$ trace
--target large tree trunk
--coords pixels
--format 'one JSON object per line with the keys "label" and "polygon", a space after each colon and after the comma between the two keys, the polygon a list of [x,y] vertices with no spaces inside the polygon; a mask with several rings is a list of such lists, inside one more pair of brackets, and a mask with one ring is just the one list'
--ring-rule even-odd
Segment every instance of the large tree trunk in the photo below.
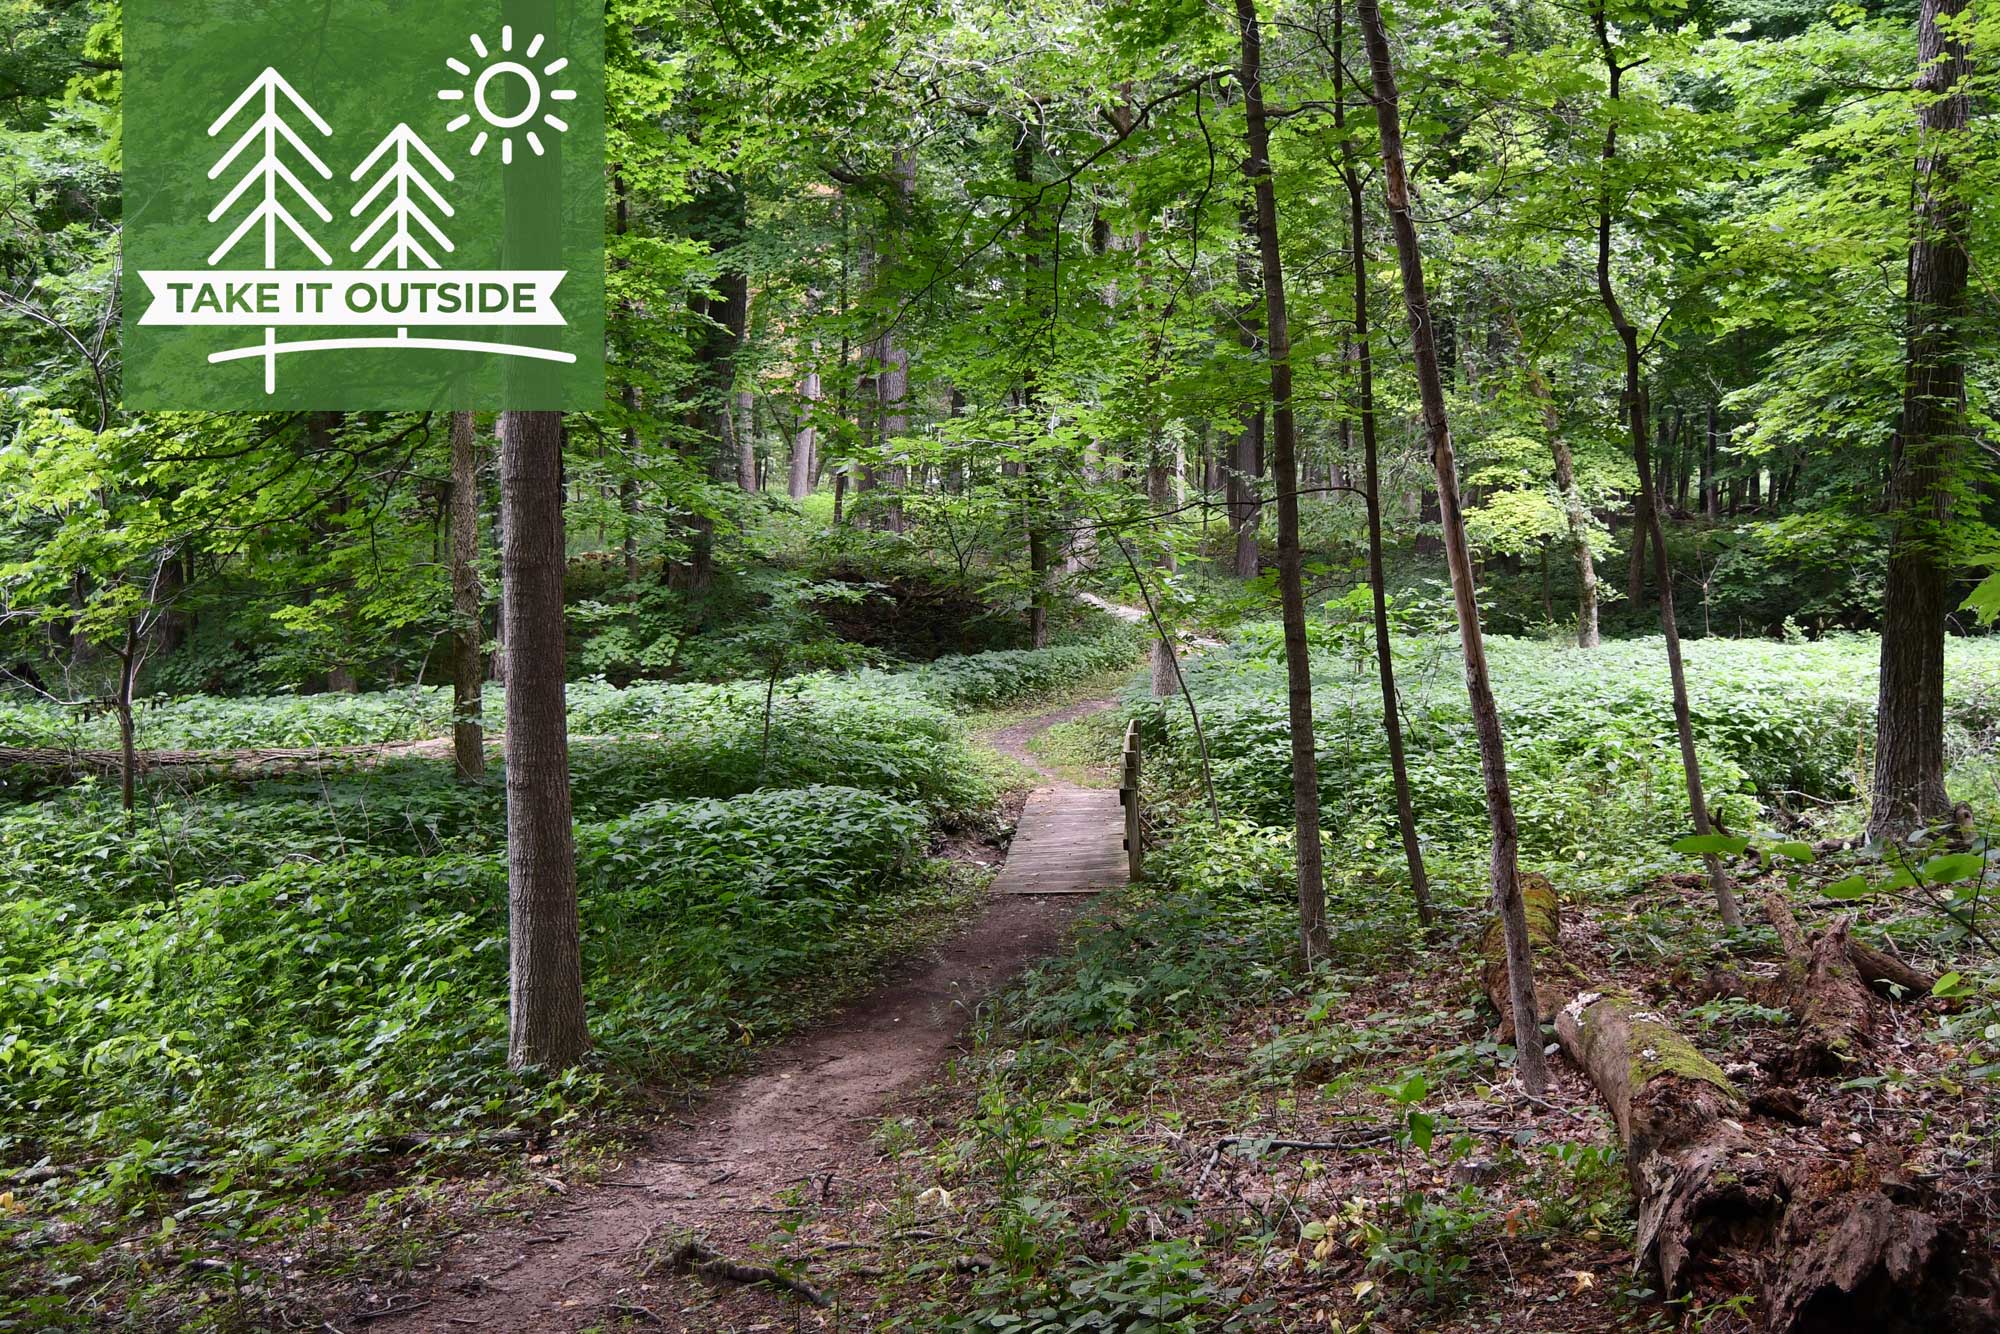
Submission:
{"label": "large tree trunk", "polygon": [[[1698,836],[1712,831],[1692,732],[1691,715],[1674,606],[1672,574],[1657,507],[1649,503],[1654,492],[1648,404],[1642,375],[1639,331],[1627,315],[1613,285],[1610,268],[1613,210],[1609,167],[1617,152],[1617,119],[1607,125],[1602,151],[1605,173],[1601,188],[1597,232],[1596,276],[1599,293],[1624,352],[1623,402],[1639,484],[1638,497],[1646,512],[1645,534],[1652,542],[1660,619],[1668,663],[1672,702],[1692,823]],[[1590,13],[1607,72],[1609,102],[1618,102],[1623,70],[1611,41],[1604,0],[1593,0]],[[1712,852],[1704,855],[1708,876],[1724,924],[1733,928],[1742,924],[1730,878],[1719,857]],[[1634,546],[1641,540],[1635,527]]]}
{"label": "large tree trunk", "polygon": [[503,613],[507,667],[505,762],[507,798],[510,964],[510,1066],[560,1068],[576,1064],[587,1048],[566,722],[564,587],[566,556],[563,504],[563,424],[559,412],[506,412],[501,420],[503,511]]}
{"label": "large tree trunk", "polygon": [[450,565],[453,600],[453,747],[456,772],[461,779],[477,780],[485,771],[482,717],[483,649],[483,596],[478,569],[478,523],[479,501],[478,452],[473,412],[453,411],[450,426]]}
{"label": "large tree trunk", "polygon": [[1342,152],[1341,173],[1349,198],[1349,245],[1354,287],[1353,310],[1357,400],[1356,409],[1363,446],[1364,498],[1367,510],[1369,575],[1377,668],[1383,704],[1383,722],[1397,804],[1398,824],[1419,922],[1427,928],[1434,924],[1427,871],[1418,837],[1408,774],[1386,601],[1386,579],[1382,530],[1378,432],[1374,398],[1366,218],[1363,188],[1352,141],[1346,132],[1344,75],[1344,8],[1336,7],[1335,119]]}
{"label": "large tree trunk", "polygon": [[1470,708],[1480,746],[1484,784],[1493,841],[1491,860],[1493,900],[1504,928],[1512,1011],[1520,1038],[1516,1044],[1518,1074],[1525,1088],[1535,1096],[1547,1091],[1547,1069],[1539,1036],[1533,966],[1518,869],[1518,835],[1500,721],[1490,683],[1469,549],[1457,487],[1456,466],[1420,249],[1412,212],[1400,127],[1399,100],[1389,47],[1377,0],[1359,0],[1359,11],[1376,97],[1387,203],[1398,252],[1426,436],[1437,481],[1440,515],[1462,644]]}
{"label": "large tree trunk", "polygon": [[1963,334],[1969,266],[1964,236],[1967,214],[1950,150],[1969,125],[1969,98],[1961,88],[1972,70],[1958,23],[1971,0],[1923,0],[1919,25],[1919,153],[1915,185],[1915,232],[1909,253],[1904,404],[1887,495],[1892,528],[1885,594],[1872,800],[1868,831],[1872,839],[1897,839],[1946,816],[1951,808],[1944,781],[1943,724],[1943,653],[1950,573],[1949,496],[1966,432]]}
{"label": "large tree trunk", "polygon": [[1317,765],[1312,708],[1311,665],[1303,586],[1296,431],[1292,401],[1293,377],[1277,207],[1262,86],[1261,35],[1255,0],[1236,0],[1249,156],[1243,168],[1252,180],[1265,314],[1265,345],[1270,377],[1273,448],[1271,460],[1278,525],[1278,577],[1288,685],[1288,706],[1296,838],[1300,941],[1307,968],[1328,949]]}

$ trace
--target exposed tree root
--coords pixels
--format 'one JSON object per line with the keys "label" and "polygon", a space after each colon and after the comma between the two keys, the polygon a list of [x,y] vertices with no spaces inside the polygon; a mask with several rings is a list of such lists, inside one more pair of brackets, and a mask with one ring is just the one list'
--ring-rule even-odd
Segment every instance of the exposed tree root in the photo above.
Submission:
{"label": "exposed tree root", "polygon": [[690,1237],[663,1257],[659,1263],[676,1272],[688,1272],[703,1277],[747,1284],[766,1283],[789,1292],[816,1307],[827,1308],[832,1304],[822,1292],[808,1284],[772,1268],[735,1262],[714,1251],[696,1238]]}

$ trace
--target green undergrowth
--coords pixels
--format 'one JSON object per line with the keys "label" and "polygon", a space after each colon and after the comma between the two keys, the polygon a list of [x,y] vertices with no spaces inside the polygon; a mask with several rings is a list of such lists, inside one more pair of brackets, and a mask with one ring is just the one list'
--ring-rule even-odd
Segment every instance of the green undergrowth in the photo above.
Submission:
{"label": "green undergrowth", "polygon": [[[447,688],[423,686],[359,694],[236,696],[189,695],[145,701],[138,711],[139,745],[157,750],[370,745],[439,737],[450,731],[451,695]],[[909,668],[800,675],[779,679],[771,693],[792,707],[864,708],[870,705],[960,710],[990,708],[1047,696],[1079,679],[1133,663],[1141,640],[1130,626],[1095,615],[1073,641],[1038,650],[1002,650],[951,657]],[[570,683],[568,690],[572,729],[580,734],[676,733],[708,734],[717,722],[761,715],[768,683],[749,679],[716,684],[641,682],[620,688],[599,680]],[[67,710],[25,696],[0,697],[0,745],[114,748],[119,743],[115,718],[101,711]],[[496,729],[505,712],[502,688],[488,685],[483,704]]]}
{"label": "green undergrowth", "polygon": [[[977,876],[930,853],[936,834],[985,826],[1003,780],[958,713],[962,700],[1016,699],[1059,690],[1132,655],[1125,639],[1008,656],[1006,671],[940,662],[920,672],[693,685],[571,686],[572,757],[586,989],[594,1051],[585,1066],[556,1077],[506,1070],[507,930],[504,775],[463,785],[436,758],[342,765],[256,781],[148,782],[129,821],[111,784],[16,788],[0,805],[0,1190],[15,1182],[17,1208],[0,1214],[12,1292],[41,1288],[28,1328],[77,1316],[58,1278],[98,1273],[134,1235],[240,1252],[312,1223],[320,1200],[414,1170],[475,1171],[516,1126],[562,1131],[713,1077],[864,985],[875,967],[955,920],[973,903]],[[373,696],[177,701],[148,711],[147,743],[193,746],[374,741],[441,730],[442,694],[408,690]],[[14,708],[0,724],[24,741],[36,710]]]}
{"label": "green undergrowth", "polygon": [[[1668,847],[1689,828],[1662,643],[1656,639],[1613,642],[1588,652],[1543,642],[1497,638],[1488,643],[1526,866],[1563,878],[1582,872],[1598,883],[1635,884],[1663,870],[1687,869]],[[1859,797],[1868,771],[1879,648],[1871,637],[1841,636],[1813,643],[1695,640],[1685,645],[1693,724],[1710,804],[1730,828],[1748,832],[1809,814],[1833,833],[1859,828]],[[1455,640],[1408,636],[1398,644],[1398,681],[1414,802],[1426,851],[1452,882],[1479,886],[1487,836],[1483,784]],[[1323,821],[1336,868],[1389,881],[1405,880],[1373,659],[1347,638],[1341,651],[1316,655],[1313,688]],[[1291,795],[1283,668],[1274,648],[1274,627],[1249,626],[1230,650],[1201,655],[1188,666],[1224,811],[1266,827],[1290,824]],[[1947,737],[1952,756],[1969,799],[2000,817],[2000,784],[1992,783],[1989,742],[2000,719],[2000,641],[1953,639],[1947,647]],[[1187,711],[1168,700],[1153,714],[1164,787],[1190,792],[1198,782],[1197,750]]]}

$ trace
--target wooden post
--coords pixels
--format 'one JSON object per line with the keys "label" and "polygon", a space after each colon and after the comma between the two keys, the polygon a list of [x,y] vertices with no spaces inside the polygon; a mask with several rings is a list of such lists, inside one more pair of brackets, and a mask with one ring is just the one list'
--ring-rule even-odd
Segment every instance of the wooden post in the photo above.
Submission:
{"label": "wooden post", "polygon": [[1140,796],[1141,750],[1138,719],[1133,719],[1128,724],[1123,746],[1120,797],[1125,823],[1124,845],[1127,852],[1129,879],[1136,882],[1141,878],[1143,869],[1143,843]]}

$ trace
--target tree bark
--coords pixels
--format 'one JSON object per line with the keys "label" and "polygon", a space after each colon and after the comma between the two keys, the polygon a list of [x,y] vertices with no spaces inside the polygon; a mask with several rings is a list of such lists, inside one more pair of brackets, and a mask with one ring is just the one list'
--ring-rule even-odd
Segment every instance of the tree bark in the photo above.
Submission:
{"label": "tree bark", "polygon": [[[1624,351],[1623,402],[1639,484],[1638,496],[1646,511],[1645,534],[1652,541],[1660,620],[1668,663],[1673,708],[1692,823],[1697,835],[1707,835],[1712,829],[1692,732],[1691,715],[1674,606],[1672,574],[1657,507],[1650,503],[1654,490],[1650,453],[1650,429],[1638,331],[1624,309],[1612,281],[1610,268],[1613,209],[1610,167],[1617,150],[1617,121],[1607,124],[1602,152],[1603,172],[1597,228],[1596,278],[1600,296]],[[1607,73],[1609,102],[1618,102],[1623,71],[1612,44],[1604,0],[1592,0],[1590,12]],[[1728,873],[1717,855],[1710,853],[1703,858],[1723,923],[1735,929],[1742,921]],[[1635,552],[1641,531],[1635,527]]]}
{"label": "tree bark", "polygon": [[1341,141],[1341,173],[1349,198],[1349,242],[1353,282],[1354,357],[1356,372],[1357,408],[1363,452],[1363,481],[1368,529],[1368,562],[1377,667],[1383,706],[1384,729],[1397,805],[1398,825],[1419,922],[1426,929],[1434,924],[1427,871],[1418,837],[1404,744],[1387,607],[1380,495],[1379,446],[1374,397],[1366,218],[1362,183],[1346,125],[1344,77],[1344,7],[1335,7],[1335,130]]}
{"label": "tree bark", "polygon": [[[804,413],[803,421],[794,439],[789,465],[788,493],[793,502],[803,501],[812,491],[814,478],[817,431],[811,414],[816,410],[822,396],[820,375],[815,363],[802,377],[800,390]],[[813,355],[816,363],[819,348],[816,339],[813,346]]]}
{"label": "tree bark", "polygon": [[1288,706],[1296,838],[1300,943],[1307,968],[1328,949],[1317,764],[1312,707],[1311,666],[1303,585],[1296,430],[1292,400],[1293,377],[1277,207],[1262,83],[1261,33],[1255,0],[1236,0],[1249,156],[1243,168],[1252,181],[1265,312],[1265,344],[1270,380],[1273,447],[1271,462],[1278,524],[1278,577],[1288,685]]}
{"label": "tree bark", "polygon": [[1943,649],[1952,559],[1949,551],[1950,491],[1966,432],[1964,337],[1969,261],[1965,238],[1968,215],[1951,149],[1969,124],[1970,102],[1963,87],[1971,72],[1969,53],[1957,26],[1971,0],[1923,0],[1919,24],[1919,144],[1915,188],[1915,230],[1908,263],[1904,402],[1888,490],[1892,529],[1886,580],[1869,837],[1875,841],[1901,838],[1948,815],[1943,742]]}
{"label": "tree bark", "polygon": [[453,602],[453,748],[456,774],[463,780],[477,780],[485,769],[481,690],[484,677],[483,652],[483,596],[478,569],[478,520],[479,502],[478,449],[473,412],[456,410],[451,414],[450,433],[451,490],[450,495],[450,565]]}
{"label": "tree bark", "polygon": [[507,665],[505,762],[507,798],[510,966],[510,1066],[561,1068],[577,1063],[587,1046],[566,721],[564,587],[566,552],[563,510],[563,418],[553,411],[505,412],[501,422],[503,509],[503,611]]}
{"label": "tree bark", "polygon": [[1567,539],[1578,579],[1578,618],[1577,641],[1580,648],[1594,648],[1600,645],[1598,582],[1590,545],[1589,512],[1575,478],[1573,454],[1561,427],[1561,416],[1546,378],[1541,373],[1522,336],[1518,321],[1511,306],[1502,306],[1504,317],[1517,345],[1529,390],[1539,406],[1552,455],[1557,489],[1563,504]]}
{"label": "tree bark", "polygon": [[1512,1011],[1517,1028],[1517,1070],[1524,1087],[1535,1096],[1547,1091],[1547,1069],[1540,1038],[1532,956],[1518,869],[1518,836],[1500,719],[1490,683],[1469,550],[1458,493],[1455,461],[1419,244],[1413,216],[1400,127],[1399,98],[1387,39],[1377,0],[1357,0],[1375,93],[1388,209],[1397,246],[1426,436],[1437,481],[1441,521],[1462,643],[1469,703],[1480,747],[1486,798],[1493,840],[1491,859],[1493,901],[1504,928]]}

